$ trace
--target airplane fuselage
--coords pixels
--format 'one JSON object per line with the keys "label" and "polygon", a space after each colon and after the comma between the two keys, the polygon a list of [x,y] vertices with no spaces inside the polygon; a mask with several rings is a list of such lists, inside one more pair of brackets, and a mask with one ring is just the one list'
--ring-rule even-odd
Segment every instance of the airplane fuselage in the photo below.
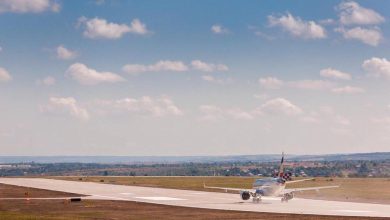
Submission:
{"label": "airplane fuselage", "polygon": [[280,178],[266,178],[262,179],[258,179],[253,183],[253,187],[256,191],[256,193],[258,193],[262,195],[263,196],[280,196],[285,188],[286,185],[284,181]]}

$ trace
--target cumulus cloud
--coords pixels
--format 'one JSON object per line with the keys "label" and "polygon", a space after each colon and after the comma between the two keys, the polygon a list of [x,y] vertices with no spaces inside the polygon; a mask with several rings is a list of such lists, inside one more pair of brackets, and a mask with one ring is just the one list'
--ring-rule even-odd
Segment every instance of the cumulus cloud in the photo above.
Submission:
{"label": "cumulus cloud", "polygon": [[56,49],[56,54],[58,59],[66,60],[70,60],[76,58],[78,54],[77,53],[77,52],[70,50],[66,48],[63,45],[59,45]]}
{"label": "cumulus cloud", "polygon": [[168,97],[163,96],[161,97],[155,98],[148,96],[144,96],[138,99],[136,98],[129,98],[131,97],[115,100],[100,100],[96,103],[101,107],[106,107],[106,111],[114,113],[114,112],[125,113],[137,114],[144,115],[149,115],[157,117],[170,116],[179,116],[183,115],[183,111],[173,102],[173,100]]}
{"label": "cumulus cloud", "polygon": [[48,104],[43,106],[40,106],[40,111],[44,113],[57,114],[67,114],[73,117],[84,121],[89,120],[90,116],[87,110],[79,105],[76,99],[72,97],[51,97]]}
{"label": "cumulus cloud", "polygon": [[332,88],[335,84],[332,82],[321,80],[299,80],[297,81],[292,81],[288,82],[288,86],[294,88],[312,90],[324,90]]}
{"label": "cumulus cloud", "polygon": [[133,19],[130,25],[124,24],[120,24],[109,22],[105,19],[97,18],[89,19],[85,17],[81,17],[78,21],[78,26],[84,27],[83,35],[88,38],[93,39],[117,39],[121,38],[124,34],[129,33],[143,35],[150,33],[145,24],[138,19]]}
{"label": "cumulus cloud", "polygon": [[368,59],[363,62],[362,66],[365,71],[371,75],[377,77],[383,77],[390,80],[390,61],[386,60],[388,59],[382,58],[373,57],[370,59]]}
{"label": "cumulus cloud", "polygon": [[305,39],[320,39],[325,38],[327,37],[326,32],[326,30],[320,25],[313,21],[305,21],[298,17],[294,17],[289,13],[286,14],[279,17],[272,16],[268,16],[268,21],[270,26],[276,26],[280,27],[292,35],[296,37],[299,37]]}
{"label": "cumulus cloud", "polygon": [[390,116],[385,116],[381,117],[373,117],[369,120],[373,123],[380,124],[385,124],[390,125]]}
{"label": "cumulus cloud", "polygon": [[37,84],[40,85],[50,86],[55,85],[56,81],[56,79],[55,78],[51,76],[48,76],[42,79],[37,81]]}
{"label": "cumulus cloud", "polygon": [[226,28],[220,25],[215,24],[215,26],[214,24],[211,28],[211,31],[215,34],[224,34],[229,33],[229,30]]}
{"label": "cumulus cloud", "polygon": [[149,65],[133,64],[128,64],[124,66],[123,66],[122,70],[127,73],[135,75],[140,73],[149,72],[157,72],[164,71],[181,72],[188,71],[188,66],[181,61],[162,60],[160,61],[159,61],[154,64]]}
{"label": "cumulus cloud", "polygon": [[245,111],[239,108],[226,108],[226,109],[213,105],[202,105],[199,107],[199,111],[203,114],[200,120],[213,121],[229,118],[232,119],[252,120],[255,117],[253,113]]}
{"label": "cumulus cloud", "polygon": [[233,82],[234,81],[230,78],[225,79],[219,78],[213,77],[215,76],[207,75],[203,75],[201,78],[205,81],[218,84],[228,84]]}
{"label": "cumulus cloud", "polygon": [[195,60],[191,61],[190,66],[181,61],[162,60],[152,64],[148,65],[138,64],[128,64],[123,66],[122,69],[124,72],[135,75],[142,73],[149,72],[162,72],[166,71],[177,72],[184,72],[190,70],[190,67],[195,70],[206,72],[219,72],[228,71],[229,69],[225,64],[219,64],[209,63],[199,60]]}
{"label": "cumulus cloud", "polygon": [[351,123],[350,119],[342,115],[336,113],[334,109],[331,107],[327,106],[323,106],[317,111],[313,111],[306,114],[301,118],[303,122],[313,124],[329,124],[327,125],[334,127],[330,130],[335,129],[347,129],[347,127],[351,125]]}
{"label": "cumulus cloud", "polygon": [[118,75],[114,73],[108,72],[99,72],[93,69],[89,68],[85,65],[81,63],[76,63],[74,64],[73,64],[67,69],[66,74],[70,76],[70,77],[78,82],[83,85],[94,85],[102,83],[113,83],[125,81],[125,79]]}
{"label": "cumulus cloud", "polygon": [[12,78],[8,71],[5,69],[1,67],[0,68],[0,82],[7,82],[11,80]]}
{"label": "cumulus cloud", "polygon": [[280,80],[275,77],[268,77],[264,78],[261,78],[258,80],[260,85],[265,88],[268,89],[278,89],[282,87],[284,83],[284,82]]}
{"label": "cumulus cloud", "polygon": [[323,77],[335,79],[348,80],[352,79],[351,74],[338,70],[331,68],[325,68],[327,69],[323,69],[320,71],[320,75]]}
{"label": "cumulus cloud", "polygon": [[60,5],[54,1],[50,0],[1,0],[0,3],[0,13],[8,12],[19,13],[38,13],[46,11],[50,11],[57,12],[60,10]]}
{"label": "cumulus cloud", "polygon": [[322,80],[307,80],[287,81],[283,81],[275,77],[264,77],[266,78],[261,78],[259,79],[259,83],[263,88],[270,89],[279,89],[283,87],[284,87],[309,90],[324,90],[332,88],[335,86],[335,83],[333,82]]}
{"label": "cumulus cloud", "polygon": [[343,116],[337,115],[336,115],[334,119],[334,122],[337,124],[345,126],[349,126],[351,123],[349,119]]}
{"label": "cumulus cloud", "polygon": [[275,114],[287,115],[289,116],[301,114],[303,111],[301,108],[295,105],[288,100],[283,98],[274,98],[276,99],[269,100],[260,107],[261,112],[274,115]]}
{"label": "cumulus cloud", "polygon": [[383,39],[382,33],[380,29],[376,27],[372,28],[368,28],[356,27],[351,29],[339,28],[335,29],[336,32],[340,32],[346,40],[347,39],[352,39],[360,41],[371,46],[377,46]]}
{"label": "cumulus cloud", "polygon": [[343,86],[345,87],[333,88],[332,91],[333,93],[340,94],[356,94],[363,93],[366,91],[362,88],[358,87],[347,86]]}
{"label": "cumulus cloud", "polygon": [[373,25],[381,23],[385,21],[384,17],[375,11],[371,9],[365,8],[361,6],[356,2],[352,1],[345,1],[341,3],[340,4],[337,9],[339,10],[340,23],[344,25]]}
{"label": "cumulus cloud", "polygon": [[226,65],[222,64],[219,64],[207,63],[200,60],[193,60],[191,63],[192,68],[196,70],[207,72],[222,71],[228,71],[229,69]]}
{"label": "cumulus cloud", "polygon": [[293,116],[301,114],[303,111],[301,108],[293,104],[289,101],[283,98],[274,98],[276,99],[269,100],[260,106],[254,109],[250,110],[244,110],[240,108],[234,107],[236,108],[224,108],[213,105],[201,105],[198,110],[202,113],[201,120],[214,121],[225,119],[251,120],[257,117],[267,115],[278,115]]}

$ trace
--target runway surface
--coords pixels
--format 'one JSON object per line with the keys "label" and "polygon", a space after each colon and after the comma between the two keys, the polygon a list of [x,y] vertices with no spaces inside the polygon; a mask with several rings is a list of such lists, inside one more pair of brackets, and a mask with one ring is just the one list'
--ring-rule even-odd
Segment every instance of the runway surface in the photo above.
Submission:
{"label": "runway surface", "polygon": [[137,201],[150,203],[200,208],[228,210],[282,213],[311,214],[324,215],[359,216],[390,217],[390,205],[346,202],[315,200],[295,198],[287,203],[281,203],[280,198],[264,198],[260,204],[254,204],[249,200],[243,202],[237,194],[195,191],[133,186],[127,186],[86,182],[67,181],[61,180],[34,178],[0,178],[0,183],[28,187],[51,190],[88,195],[90,195],[84,199],[114,200]]}

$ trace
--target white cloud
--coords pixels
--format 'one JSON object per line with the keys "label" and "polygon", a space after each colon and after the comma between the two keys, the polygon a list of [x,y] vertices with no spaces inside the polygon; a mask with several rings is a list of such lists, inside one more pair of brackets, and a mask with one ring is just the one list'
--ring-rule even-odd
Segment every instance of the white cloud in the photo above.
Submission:
{"label": "white cloud", "polygon": [[333,82],[322,80],[307,80],[287,81],[283,81],[274,77],[266,77],[264,78],[260,78],[259,80],[259,84],[263,87],[267,89],[278,89],[284,87],[294,88],[298,89],[315,90],[324,90],[332,88],[335,86],[335,83]]}
{"label": "white cloud", "polygon": [[331,132],[337,135],[344,136],[351,136],[353,134],[351,129],[343,127],[344,128],[333,128],[332,127]]}
{"label": "white cloud", "polygon": [[127,73],[135,75],[146,72],[157,72],[164,71],[181,72],[188,71],[188,66],[181,61],[161,60],[154,64],[149,65],[133,64],[128,64],[124,66],[123,66],[122,70]]}
{"label": "white cloud", "polygon": [[201,105],[198,110],[202,113],[201,120],[214,121],[225,119],[250,120],[254,119],[259,116],[267,115],[283,115],[292,116],[301,114],[303,112],[302,109],[283,98],[278,98],[267,101],[263,104],[257,108],[247,111],[243,110],[240,108],[223,108],[213,105]]}
{"label": "white cloud", "polygon": [[105,0],[95,0],[95,4],[99,6],[105,4]]}
{"label": "white cloud", "polygon": [[229,69],[226,65],[222,64],[218,64],[208,63],[198,60],[194,60],[191,62],[191,66],[196,70],[207,72],[222,71],[228,71]]}
{"label": "white cloud", "polygon": [[343,33],[342,34],[345,39],[351,39],[358,40],[362,42],[371,46],[377,46],[383,39],[383,37],[380,29],[376,27],[372,28],[366,28],[357,27],[350,29],[338,28],[334,30],[337,32]]}
{"label": "white cloud", "polygon": [[56,49],[57,58],[59,59],[66,60],[70,60],[76,58],[78,54],[77,53],[77,52],[70,50],[66,48],[62,45],[59,45]]}
{"label": "white cloud", "polygon": [[78,21],[78,26],[83,26],[85,29],[83,33],[84,36],[91,39],[118,39],[122,37],[125,33],[131,33],[140,35],[144,35],[150,33],[145,24],[138,19],[133,19],[130,25],[124,24],[119,24],[106,21],[108,20],[97,18],[89,19],[85,17],[81,17]]}
{"label": "white cloud", "polygon": [[345,126],[349,126],[351,123],[349,119],[343,116],[338,115],[337,114],[334,118],[335,123],[341,125]]}
{"label": "white cloud", "polygon": [[288,82],[288,86],[294,88],[312,90],[323,90],[332,88],[335,84],[332,82],[321,80],[299,80],[297,81],[292,81]]}
{"label": "white cloud", "polygon": [[250,120],[254,119],[255,115],[253,113],[241,110],[240,108],[229,108],[225,109],[214,105],[201,105],[199,108],[200,112],[204,115],[202,115],[201,120],[212,121],[214,121],[228,118],[240,120]]}
{"label": "white cloud", "polygon": [[170,116],[168,115],[175,116],[179,116],[183,115],[183,111],[178,107],[175,104],[171,98],[163,96],[161,97],[155,98],[148,96],[144,96],[138,99],[134,98],[127,98],[116,100],[99,100],[97,105],[108,108],[106,110],[110,112],[114,112],[138,114],[151,115],[155,117]]}
{"label": "white cloud", "polygon": [[81,63],[75,63],[70,66],[66,72],[67,75],[69,75],[75,80],[81,84],[86,85],[94,85],[107,82],[108,83],[112,83],[125,81],[125,79],[118,75],[114,73],[108,72],[99,72],[93,69],[89,68],[85,65]]}
{"label": "white cloud", "polygon": [[380,124],[386,124],[390,125],[390,116],[384,116],[382,117],[375,117],[371,118],[371,122],[373,123]]}
{"label": "white cloud", "polygon": [[364,93],[365,91],[364,89],[359,87],[345,86],[346,87],[334,88],[333,87],[332,92],[338,94],[355,94]]}
{"label": "white cloud", "polygon": [[320,71],[320,75],[323,77],[337,79],[346,80],[350,80],[352,78],[351,75],[351,74],[344,72],[331,68],[325,68],[327,69],[323,69]]}
{"label": "white cloud", "polygon": [[8,71],[5,69],[1,67],[0,68],[0,82],[6,82],[11,80],[12,78]]}
{"label": "white cloud", "polygon": [[55,78],[51,76],[48,76],[44,78],[45,79],[39,80],[37,82],[37,84],[41,85],[50,86],[55,85],[56,81],[56,79]]}
{"label": "white cloud", "polygon": [[60,10],[60,5],[54,1],[50,0],[1,0],[0,3],[0,13],[8,12],[21,13],[38,13],[50,10],[50,11],[57,12]]}
{"label": "white cloud", "polygon": [[[123,66],[122,69],[124,72],[135,75],[146,72],[162,72],[166,71],[179,72],[184,72],[190,69],[188,65],[181,61],[162,60],[152,64],[148,65],[138,64],[128,64]],[[192,60],[190,66],[195,70],[206,72],[214,72],[218,71],[219,72],[227,71],[230,69],[226,65],[222,64],[207,63],[199,60]]]}
{"label": "white cloud", "polygon": [[284,82],[274,77],[268,77],[264,78],[261,78],[258,80],[261,86],[267,89],[277,89],[281,88],[284,84]]}
{"label": "white cloud", "polygon": [[302,121],[308,123],[314,124],[318,124],[322,122],[321,121],[317,116],[313,116],[309,115],[310,116],[306,116],[302,118]]}
{"label": "white cloud", "polygon": [[289,101],[283,98],[276,98],[271,100],[270,100],[265,103],[260,107],[260,111],[264,113],[271,114],[276,114],[289,115],[289,116],[293,115],[297,115],[303,112],[301,108],[295,105]]}
{"label": "white cloud", "polygon": [[375,11],[371,9],[365,8],[361,6],[356,2],[352,1],[343,1],[338,7],[338,9],[340,13],[339,15],[341,24],[346,25],[370,25],[377,24],[381,23],[385,21],[384,17]]}
{"label": "white cloud", "polygon": [[317,22],[324,25],[331,25],[336,23],[337,22],[333,19],[327,18],[329,19],[324,19]]}
{"label": "white cloud", "polygon": [[217,78],[213,76],[209,75],[203,75],[201,78],[205,81],[218,84],[228,84],[233,82],[234,81],[230,78],[225,79]]}
{"label": "white cloud", "polygon": [[319,39],[326,38],[326,31],[322,26],[318,24],[313,21],[305,21],[298,17],[295,17],[288,13],[287,14],[280,17],[270,16],[268,16],[268,19],[270,26],[278,26],[282,28],[284,30],[290,33],[291,35],[305,39]]}
{"label": "white cloud", "polygon": [[51,97],[48,104],[40,107],[41,112],[45,113],[58,114],[68,114],[71,116],[84,121],[88,120],[90,117],[88,111],[84,108],[80,107],[80,106],[74,97]]}
{"label": "white cloud", "polygon": [[252,96],[256,99],[264,100],[268,99],[269,95],[265,93],[261,94],[255,94]]}
{"label": "white cloud", "polygon": [[351,122],[347,117],[337,114],[333,108],[328,106],[324,106],[320,107],[319,111],[313,111],[306,114],[301,118],[303,122],[313,124],[320,124],[323,126],[327,125],[332,127],[331,129],[332,133],[334,129],[339,130],[347,130],[347,127],[351,125]]}
{"label": "white cloud", "polygon": [[364,61],[362,65],[363,69],[371,75],[377,77],[384,77],[390,80],[390,61],[386,60],[388,59],[383,58],[371,57],[373,58]]}
{"label": "white cloud", "polygon": [[215,26],[214,24],[211,28],[211,31],[215,34],[224,34],[229,33],[229,30],[226,28],[220,25],[215,24]]}

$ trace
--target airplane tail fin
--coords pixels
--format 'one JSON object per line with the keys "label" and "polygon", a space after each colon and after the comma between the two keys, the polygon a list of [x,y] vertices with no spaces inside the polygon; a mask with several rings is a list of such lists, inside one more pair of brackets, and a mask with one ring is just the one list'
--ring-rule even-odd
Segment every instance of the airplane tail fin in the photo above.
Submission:
{"label": "airplane tail fin", "polygon": [[279,170],[278,177],[283,177],[284,169],[284,151],[282,154],[282,158],[280,164]]}

